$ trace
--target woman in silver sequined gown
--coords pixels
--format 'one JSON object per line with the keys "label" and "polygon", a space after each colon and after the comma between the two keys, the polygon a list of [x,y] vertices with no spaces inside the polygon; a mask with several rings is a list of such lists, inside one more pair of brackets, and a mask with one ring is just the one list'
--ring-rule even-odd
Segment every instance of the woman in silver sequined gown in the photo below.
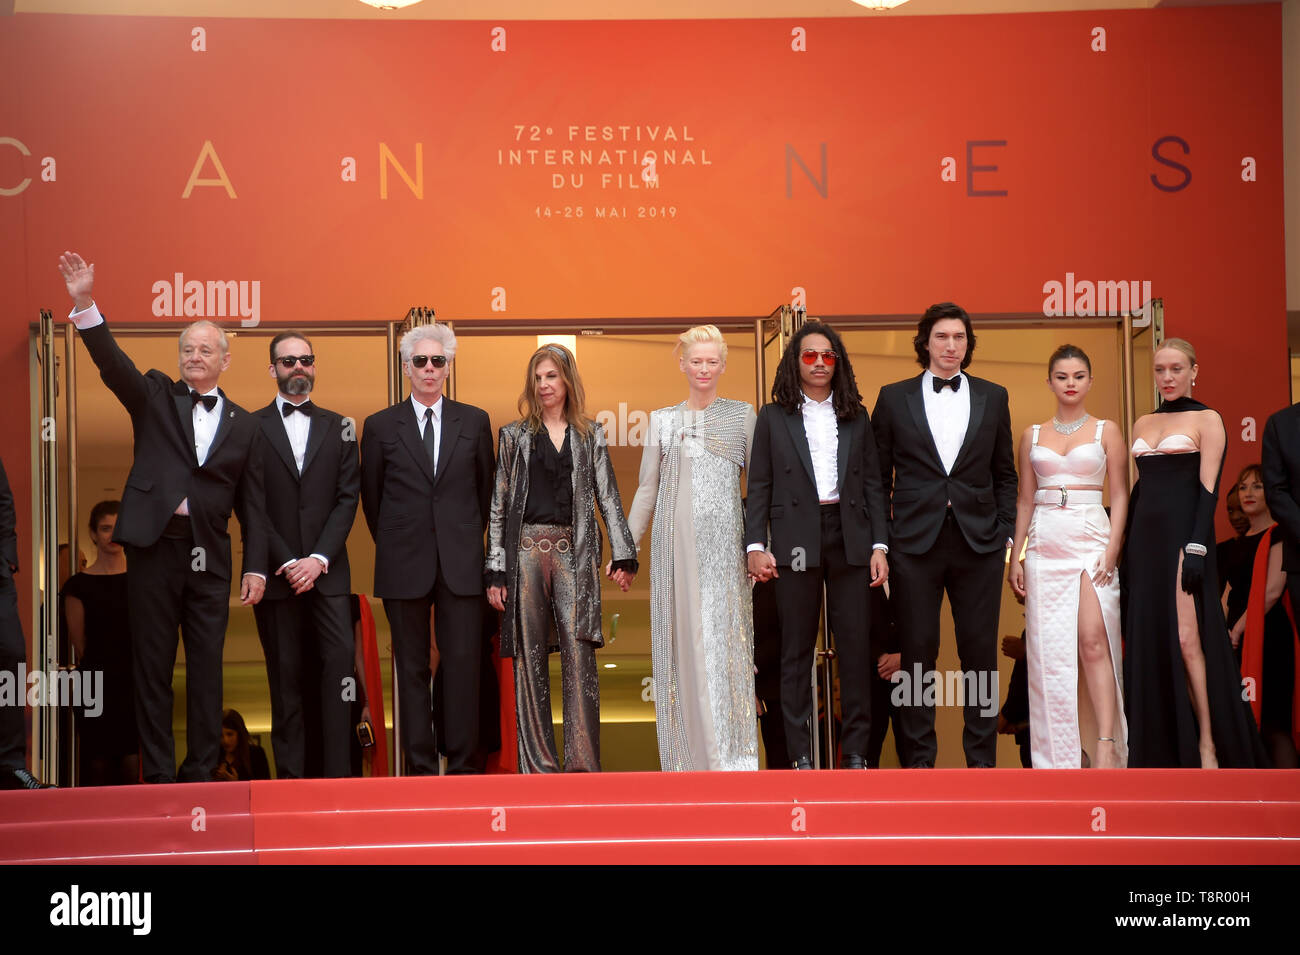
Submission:
{"label": "woman in silver sequined gown", "polygon": [[750,404],[717,397],[718,378],[725,369],[726,344],[716,326],[701,326],[680,335],[680,365],[690,389],[686,402],[652,412],[640,472],[639,486],[627,522],[638,545],[653,517],[651,571],[651,622],[653,681],[660,766],[664,771],[757,770],[757,728],[754,691],[752,605],[745,560],[739,473],[747,464],[756,416]]}

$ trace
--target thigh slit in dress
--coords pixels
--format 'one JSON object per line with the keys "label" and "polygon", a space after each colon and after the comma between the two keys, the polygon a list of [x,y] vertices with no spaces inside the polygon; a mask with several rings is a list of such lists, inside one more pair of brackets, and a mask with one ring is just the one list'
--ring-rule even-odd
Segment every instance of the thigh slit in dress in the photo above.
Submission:
{"label": "thigh slit in dress", "polygon": [[1101,438],[1105,422],[1098,420],[1094,440],[1062,455],[1038,444],[1040,426],[1034,425],[1030,459],[1040,488],[1026,541],[1026,634],[1032,762],[1035,768],[1080,768],[1083,751],[1095,766],[1098,719],[1079,665],[1078,623],[1081,582],[1092,587],[1100,605],[1114,677],[1115,705],[1112,722],[1118,766],[1127,765],[1127,736],[1121,676],[1120,584],[1117,577],[1098,588],[1091,574],[1103,557],[1110,538],[1110,525],[1099,491],[1059,491],[1060,486],[1103,485],[1108,464]]}

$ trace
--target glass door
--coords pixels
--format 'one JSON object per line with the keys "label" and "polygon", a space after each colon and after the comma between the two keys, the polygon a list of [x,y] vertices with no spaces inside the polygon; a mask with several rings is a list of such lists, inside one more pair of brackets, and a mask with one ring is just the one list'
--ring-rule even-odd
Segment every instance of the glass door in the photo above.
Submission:
{"label": "glass door", "polygon": [[[69,357],[72,327],[57,328],[51,311],[42,309],[32,342],[31,358],[32,406],[36,416],[32,430],[32,555],[32,597],[34,635],[28,665],[29,671],[52,675],[72,667],[73,661],[67,637],[60,626],[59,593],[62,582],[78,569],[76,549],[61,545],[60,522],[66,518],[68,527],[75,525],[75,422],[72,367]],[[43,781],[65,786],[77,783],[72,706],[37,705],[32,707],[32,772]]]}
{"label": "glass door", "polygon": [[[1163,299],[1154,299],[1141,305],[1137,311],[1128,313],[1122,317],[1121,364],[1124,381],[1124,420],[1126,446],[1131,445],[1133,439],[1132,430],[1136,420],[1155,411],[1159,401],[1154,378],[1153,365],[1154,355],[1164,341]],[[1136,481],[1136,466],[1130,457],[1130,481]]]}

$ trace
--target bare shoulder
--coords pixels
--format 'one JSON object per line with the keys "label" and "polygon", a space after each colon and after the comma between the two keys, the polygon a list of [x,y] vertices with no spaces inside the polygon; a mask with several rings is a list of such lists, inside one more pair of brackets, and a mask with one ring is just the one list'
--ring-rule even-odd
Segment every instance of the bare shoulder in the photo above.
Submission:
{"label": "bare shoulder", "polygon": [[1227,432],[1221,416],[1215,409],[1206,409],[1193,411],[1199,428],[1203,434],[1223,436]]}

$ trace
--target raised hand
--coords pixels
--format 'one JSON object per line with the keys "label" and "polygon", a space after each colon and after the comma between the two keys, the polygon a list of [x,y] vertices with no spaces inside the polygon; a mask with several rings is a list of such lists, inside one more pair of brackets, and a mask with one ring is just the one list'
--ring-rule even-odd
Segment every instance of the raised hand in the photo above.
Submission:
{"label": "raised hand", "polygon": [[77,310],[81,310],[93,303],[92,295],[94,282],[94,264],[87,265],[83,258],[75,252],[65,251],[59,258],[58,268],[64,279],[69,295],[73,298]]}

